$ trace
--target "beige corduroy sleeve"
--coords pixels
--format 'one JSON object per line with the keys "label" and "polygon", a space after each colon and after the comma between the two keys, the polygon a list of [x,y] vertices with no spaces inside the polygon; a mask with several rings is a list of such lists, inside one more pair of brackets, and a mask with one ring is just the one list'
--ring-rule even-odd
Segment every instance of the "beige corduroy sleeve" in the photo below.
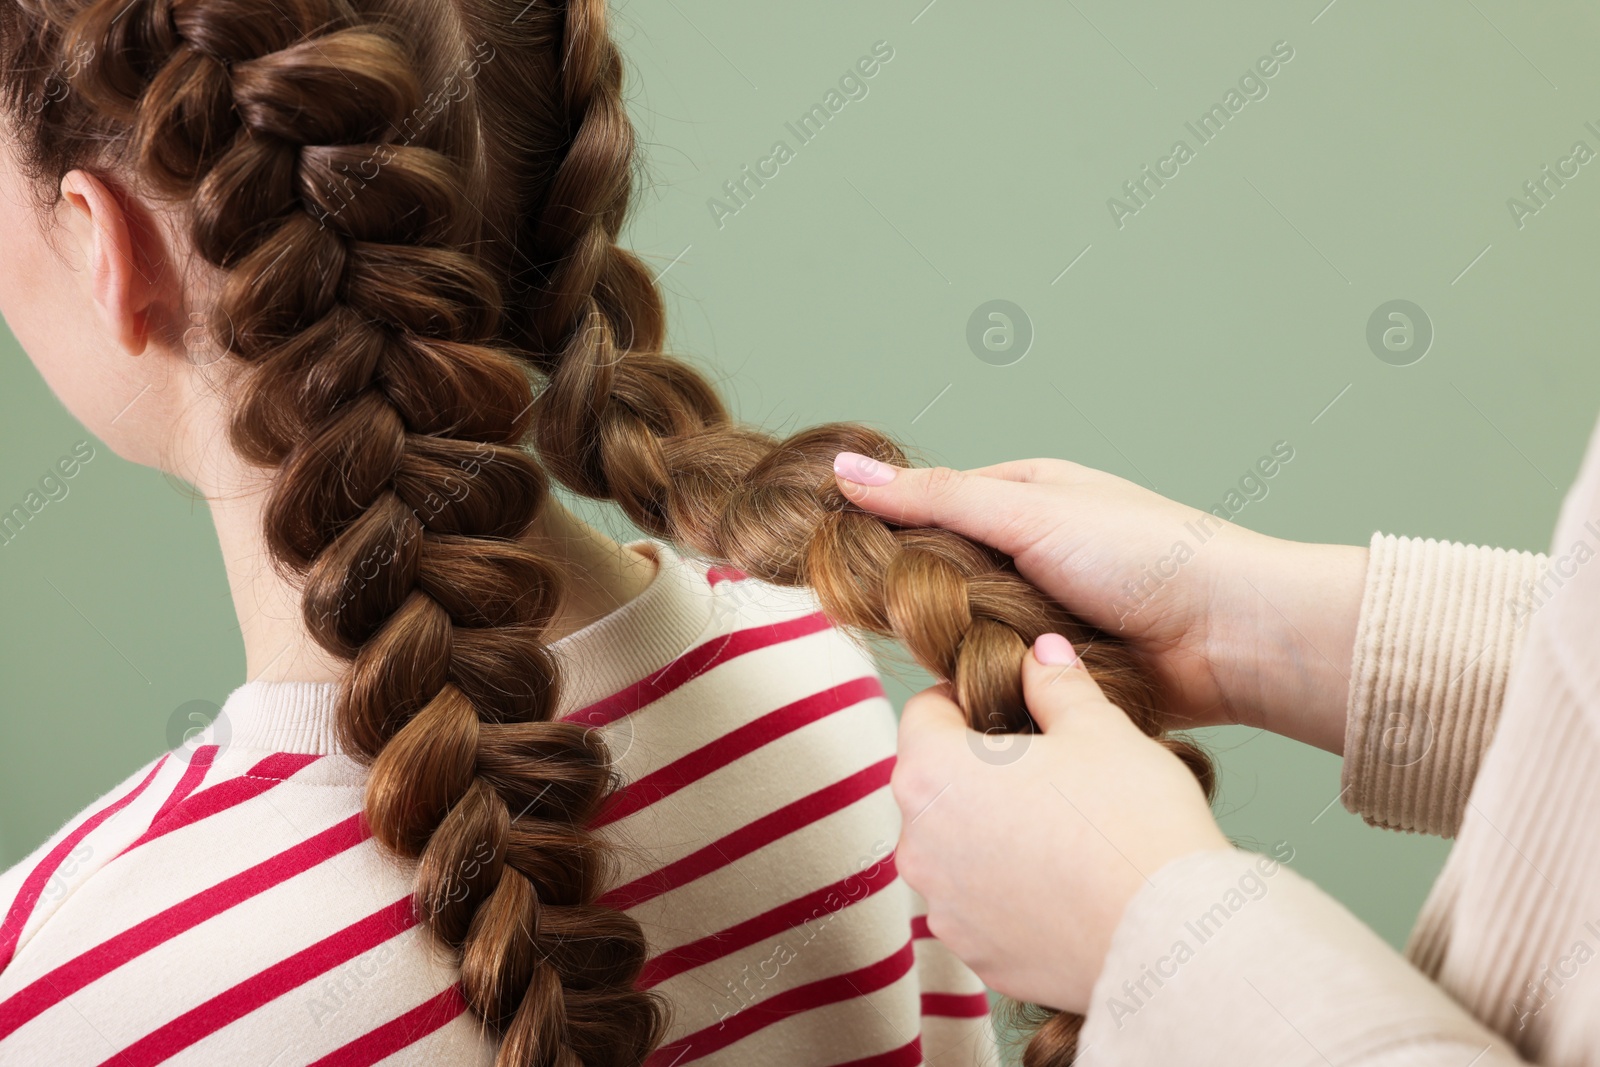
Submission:
{"label": "beige corduroy sleeve", "polygon": [[1190,1067],[1326,1067],[1330,1064],[1390,1067],[1509,1067],[1525,1064],[1500,1036],[1493,1034],[1334,899],[1273,857],[1232,849],[1191,853],[1156,871],[1129,904],[1115,932],[1103,970],[1093,990],[1080,1041],[1079,1067],[1144,1067],[1169,1064]]}
{"label": "beige corduroy sleeve", "polygon": [[[1271,858],[1232,848],[1189,855],[1151,874],[1122,917],[1091,1000],[1080,1042],[1082,1067],[1118,1067],[1162,1063],[1323,1067],[1329,1063],[1382,1067],[1505,1067],[1524,1063],[1511,1048],[1330,896],[1289,868],[1292,849]],[[1347,805],[1376,825],[1452,835],[1460,822],[1466,796],[1494,730],[1527,616],[1538,608],[1542,555],[1375,534],[1351,667],[1344,779]]]}
{"label": "beige corduroy sleeve", "polygon": [[1542,554],[1374,533],[1352,660],[1342,779],[1345,806],[1378,827],[1454,836],[1482,756],[1493,736],[1510,671],[1529,617],[1543,598],[1539,584],[1547,557]]}

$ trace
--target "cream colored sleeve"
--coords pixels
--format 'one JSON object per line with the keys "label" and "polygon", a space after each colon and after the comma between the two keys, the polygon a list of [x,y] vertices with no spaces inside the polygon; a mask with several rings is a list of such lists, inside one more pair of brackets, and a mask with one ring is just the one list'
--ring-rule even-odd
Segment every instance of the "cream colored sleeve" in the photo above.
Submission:
{"label": "cream colored sleeve", "polygon": [[1333,1064],[1373,1067],[1513,1067],[1524,1063],[1499,1036],[1490,1032],[1336,901],[1282,863],[1264,855],[1231,849],[1195,853],[1161,867],[1133,898],[1115,932],[1105,966],[1095,986],[1079,1044],[1079,1067],[1144,1067],[1161,1064],[1294,1067],[1324,1067]]}
{"label": "cream colored sleeve", "polygon": [[1378,534],[1373,537],[1352,662],[1342,778],[1344,806],[1378,827],[1453,836],[1460,825],[1467,795],[1496,727],[1511,667],[1530,616],[1550,593],[1539,586],[1547,557],[1543,554]]}

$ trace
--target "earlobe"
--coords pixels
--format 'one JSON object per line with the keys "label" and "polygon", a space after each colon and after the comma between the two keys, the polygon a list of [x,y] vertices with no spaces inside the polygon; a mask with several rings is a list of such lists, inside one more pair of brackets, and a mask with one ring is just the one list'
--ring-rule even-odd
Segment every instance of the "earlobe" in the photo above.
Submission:
{"label": "earlobe", "polygon": [[85,170],[73,170],[63,177],[61,187],[62,197],[75,216],[72,227],[80,242],[93,299],[112,337],[129,356],[142,356],[149,343],[148,311],[151,285],[136,263],[139,251],[134,242],[127,212],[104,184]]}

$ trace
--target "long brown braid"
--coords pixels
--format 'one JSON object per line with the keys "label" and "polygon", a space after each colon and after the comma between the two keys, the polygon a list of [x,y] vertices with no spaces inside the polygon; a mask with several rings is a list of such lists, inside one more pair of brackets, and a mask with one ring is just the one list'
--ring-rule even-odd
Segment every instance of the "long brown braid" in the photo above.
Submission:
{"label": "long brown braid", "polygon": [[[533,419],[533,393],[524,362],[501,342],[500,283],[474,255],[483,225],[472,201],[487,182],[468,96],[429,97],[443,70],[494,60],[466,48],[469,30],[446,3],[414,4],[411,24],[331,0],[112,0],[4,3],[5,79],[12,114],[31,117],[32,170],[54,176],[81,160],[122,166],[154,197],[191,204],[190,236],[197,254],[224,274],[212,320],[225,322],[239,369],[232,441],[247,460],[278,469],[265,527],[272,556],[304,580],[304,619],[318,643],[352,663],[338,701],[338,728],[347,750],[371,765],[364,814],[377,841],[416,863],[417,914],[460,958],[461,989],[470,1007],[500,1036],[502,1065],[639,1064],[662,1037],[662,1003],[635,988],[647,945],[636,921],[597,902],[608,874],[599,840],[586,827],[616,783],[599,733],[551,719],[560,691],[545,637],[561,596],[560,570],[518,542],[547,498],[547,477],[519,444]],[[48,77],[72,56],[68,93],[52,91]]]}
{"label": "long brown braid", "polygon": [[[572,117],[569,145],[539,205],[515,238],[541,283],[513,305],[519,339],[548,377],[536,407],[534,438],[548,471],[579,494],[617,502],[633,522],[648,532],[777,584],[812,587],[829,617],[843,626],[898,639],[935,677],[950,681],[970,723],[979,731],[1025,732],[1034,728],[1021,697],[1020,658],[1039,633],[1066,634],[1109,697],[1149,734],[1160,736],[1166,723],[1153,673],[1124,643],[1077,621],[1019,576],[1006,557],[948,531],[894,526],[851,505],[836,489],[832,457],[844,449],[903,465],[906,454],[886,436],[862,425],[831,423],[778,439],[733,421],[711,385],[691,366],[664,353],[665,315],[659,289],[641,261],[616,243],[632,195],[633,133],[620,104],[621,60],[603,30],[604,0],[568,3],[569,21],[581,8],[586,36],[570,44],[564,99]],[[1029,1008],[1014,1017],[1039,1028],[1024,1053],[1027,1067],[1071,1064],[1082,1018]],[[1214,771],[1206,754],[1181,737],[1162,739],[1197,775],[1208,797],[1215,791]]]}
{"label": "long brown braid", "polygon": [[[1038,633],[1065,633],[1111,698],[1152,736],[1164,729],[1160,694],[1147,667],[1116,639],[1082,625],[1020,578],[1005,557],[947,531],[897,527],[852,507],[834,487],[832,456],[847,449],[899,464],[906,456],[889,438],[864,426],[832,423],[779,439],[736,423],[703,375],[664,352],[665,310],[650,270],[617,242],[633,187],[634,142],[604,0],[408,0],[0,0],[0,79],[31,170],[47,183],[81,163],[127,172],[160,197],[192,203],[193,247],[225,276],[212,321],[226,330],[239,366],[233,441],[245,458],[279,470],[266,526],[274,558],[303,579],[305,619],[318,642],[352,663],[338,709],[347,749],[371,765],[365,815],[382,845],[418,861],[416,904],[433,932],[461,953],[462,988],[473,1010],[502,1036],[500,1065],[638,1064],[662,1036],[662,1005],[633,988],[646,948],[636,922],[594,903],[605,883],[607,851],[584,827],[617,784],[597,734],[551,720],[560,681],[544,642],[562,590],[560,570],[518,542],[548,496],[544,470],[582,495],[615,501],[644,530],[777,584],[810,586],[837,624],[899,639],[925,669],[950,682],[975,729],[1028,732],[1018,662]],[[1027,1067],[1070,1064],[1080,1018],[1051,1015],[1028,1045]],[[1164,739],[1212,792],[1210,761],[1185,740]],[[471,66],[471,83],[458,98],[450,74]],[[536,398],[523,370],[531,364],[545,379]],[[530,433],[543,468],[517,447]]]}

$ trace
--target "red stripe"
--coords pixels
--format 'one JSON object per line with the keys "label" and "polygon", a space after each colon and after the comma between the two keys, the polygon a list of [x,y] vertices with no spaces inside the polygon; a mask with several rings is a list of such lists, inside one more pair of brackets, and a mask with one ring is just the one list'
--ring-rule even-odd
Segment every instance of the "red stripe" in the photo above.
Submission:
{"label": "red stripe", "polygon": [[101,1067],[153,1067],[275,999],[405,932],[417,923],[410,895],[286,958],[177,1017],[102,1062]]}
{"label": "red stripe", "polygon": [[194,895],[133,926],[42,976],[0,1004],[0,1038],[6,1037],[36,1016],[117,968],[207,920],[359,844],[370,835],[359,812],[299,844]]}
{"label": "red stripe", "polygon": [[734,567],[725,565],[719,565],[708,568],[706,575],[707,583],[713,587],[722,581],[741,581],[749,578],[748,574]]}
{"label": "red stripe", "polygon": [[278,753],[261,760],[240,776],[226,780],[191,796],[184,803],[173,806],[167,818],[158,825],[154,823],[137,839],[121,850],[120,856],[150,841],[241,804],[280,784],[299,770],[322,757],[315,754]]}
{"label": "red stripe", "polygon": [[211,766],[220,746],[207,745],[198,747],[192,754],[190,760],[179,782],[152,819],[152,824],[159,821],[170,811],[187,797],[198,786]]}
{"label": "red stripe", "polygon": [[909,939],[900,950],[881,960],[853,971],[819,980],[774,994],[677,1041],[663,1046],[646,1061],[646,1067],[676,1067],[721,1049],[763,1028],[795,1014],[866,995],[885,987],[909,973],[914,963],[912,943]]}
{"label": "red stripe", "polygon": [[912,917],[911,924],[912,935],[914,939],[929,938],[934,937],[929,928],[926,914]]}
{"label": "red stripe", "polygon": [[465,1012],[468,1007],[457,986],[452,985],[426,1002],[314,1062],[308,1067],[367,1067],[421,1040],[444,1026]]}
{"label": "red stripe", "polygon": [[839,1064],[833,1067],[918,1067],[924,1063],[919,1035],[906,1044],[895,1050]]}
{"label": "red stripe", "polygon": [[658,700],[704,672],[744,654],[829,629],[832,625],[824,613],[817,612],[805,616],[759,627],[752,627],[712,639],[685,652],[649,676],[619,692],[563,717],[567,721],[598,727],[618,720]]}
{"label": "red stripe", "polygon": [[893,852],[884,859],[865,870],[781,905],[741,923],[665,952],[647,961],[638,983],[640,989],[647,989],[675,975],[705,964],[780,933],[798,927],[808,919],[838,911],[852,903],[865,899],[893,882],[897,875]]}
{"label": "red stripe", "polygon": [[815,822],[888,785],[895,757],[890,756],[840,781],[816,791],[749,823],[702,848],[647,875],[609,891],[600,898],[601,905],[627,910],[680,886],[711,873],[762,847]]}
{"label": "red stripe", "polygon": [[244,773],[243,778],[282,782],[323,757],[318,754],[287,752],[279,752],[268,756],[257,763]]}
{"label": "red stripe", "polygon": [[967,1018],[985,1017],[991,1012],[988,998],[985,993],[957,994],[923,992],[921,996],[921,1015],[928,1016]]}
{"label": "red stripe", "polygon": [[849,681],[791,703],[749,722],[676,760],[638,779],[623,791],[614,795],[609,805],[591,824],[595,827],[603,826],[631,815],[788,733],[873,697],[887,696],[875,674]]}
{"label": "red stripe", "polygon": [[65,859],[87,835],[138,797],[156,776],[168,758],[164,754],[141,782],[121,798],[89,817],[59,842],[35,867],[24,881],[0,926],[0,972],[6,968],[13,957],[23,929],[47,883]]}

